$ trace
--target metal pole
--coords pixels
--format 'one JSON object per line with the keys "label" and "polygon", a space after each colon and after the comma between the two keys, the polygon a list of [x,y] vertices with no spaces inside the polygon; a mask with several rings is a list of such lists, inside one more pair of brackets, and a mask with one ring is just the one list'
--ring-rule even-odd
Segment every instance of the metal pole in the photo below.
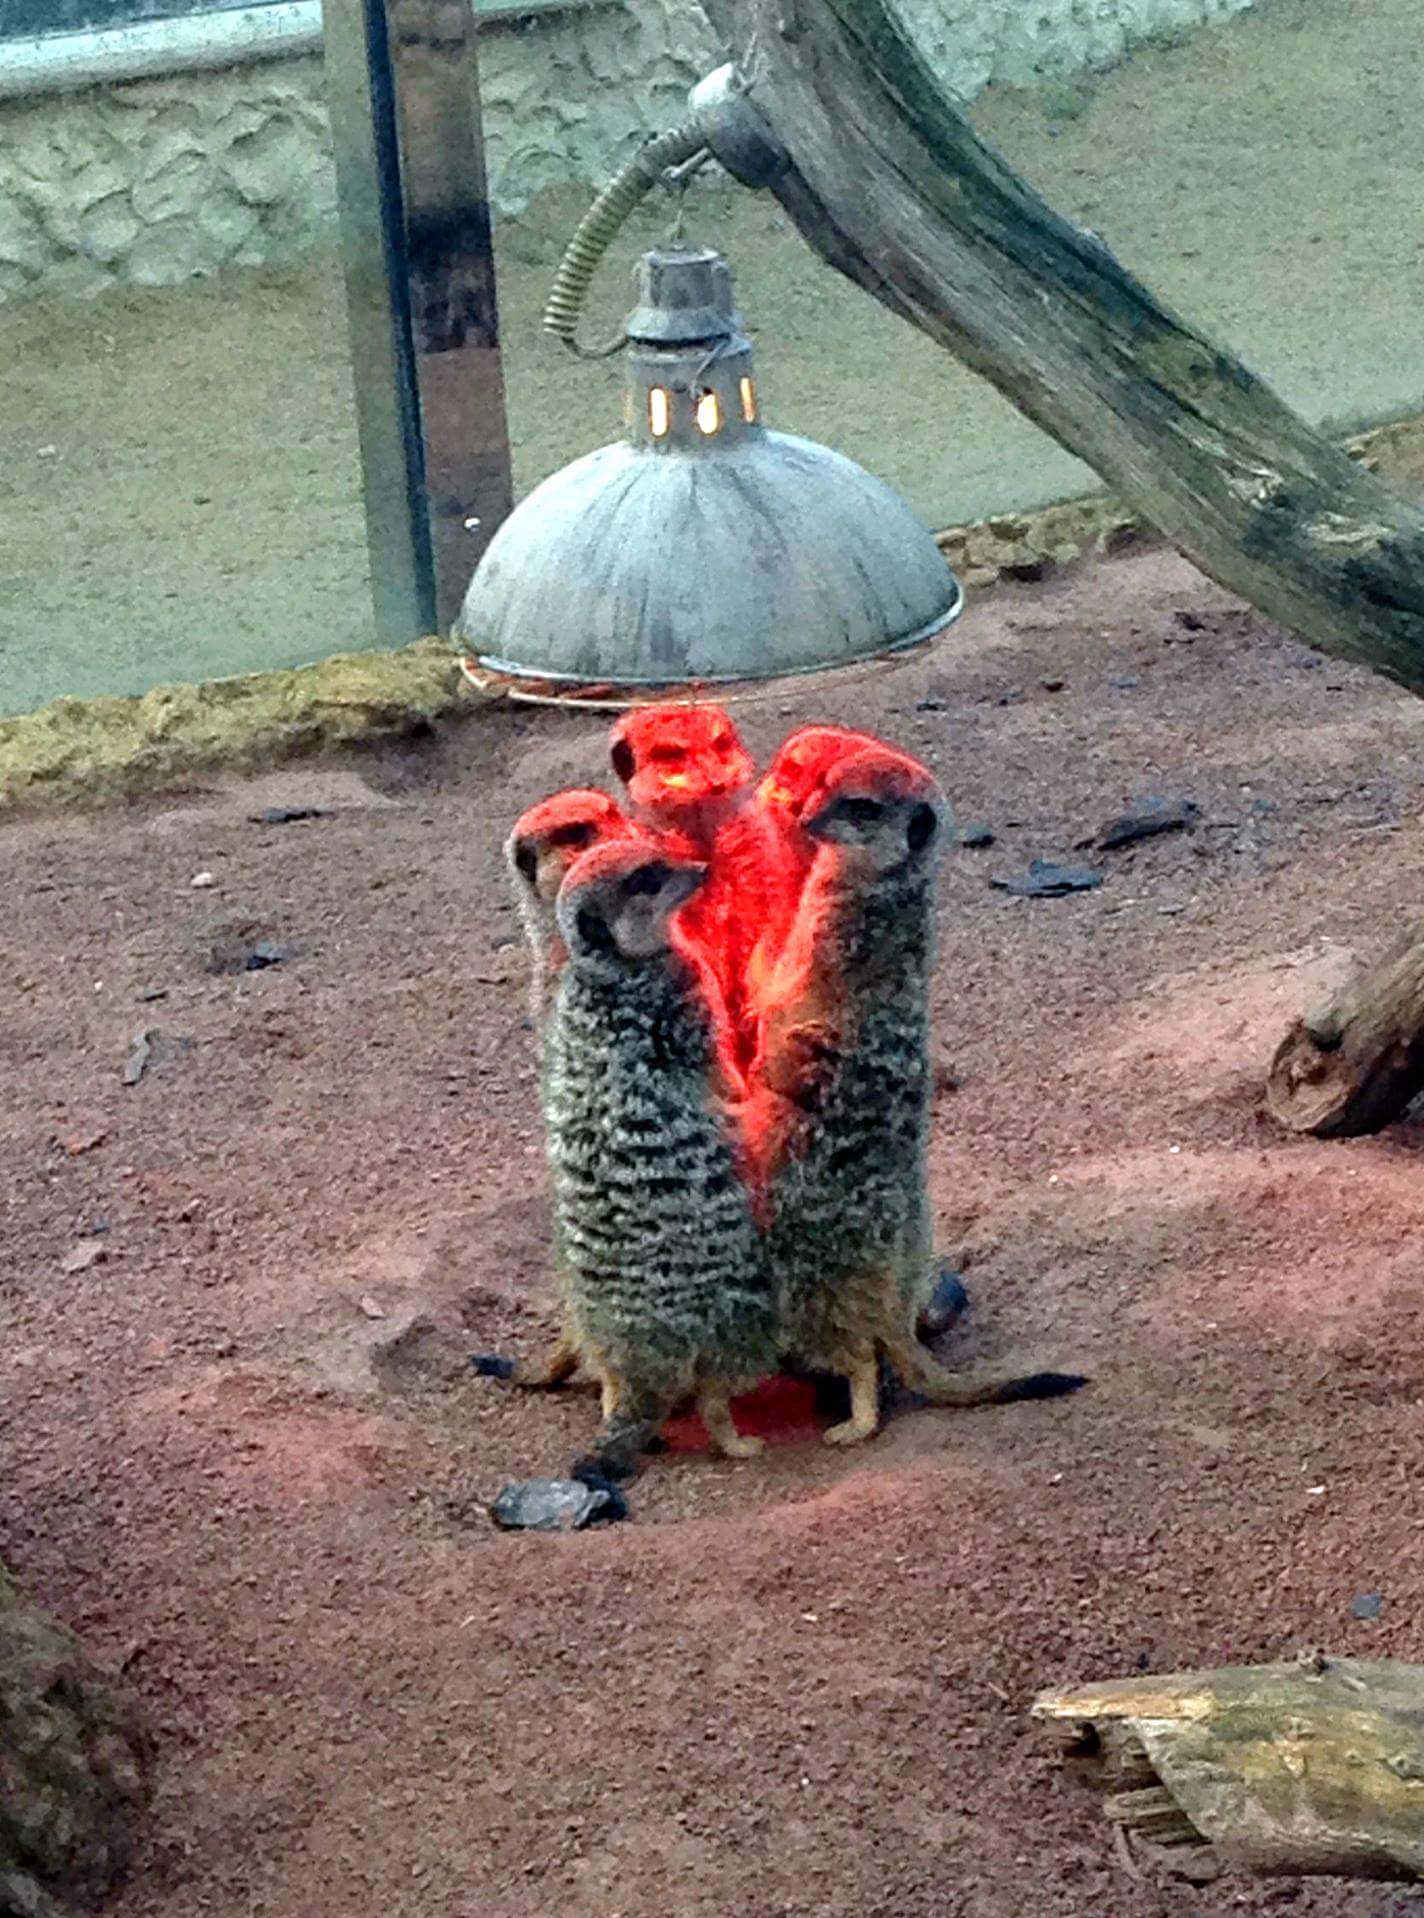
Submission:
{"label": "metal pole", "polygon": [[326,57],[337,170],[377,631],[391,642],[449,630],[481,553],[513,502],[475,48],[475,23],[469,0],[325,0]]}

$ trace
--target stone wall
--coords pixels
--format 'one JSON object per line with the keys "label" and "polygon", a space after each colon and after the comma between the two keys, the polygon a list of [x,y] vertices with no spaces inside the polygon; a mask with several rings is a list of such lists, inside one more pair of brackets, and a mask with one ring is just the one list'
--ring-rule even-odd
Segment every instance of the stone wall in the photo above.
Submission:
{"label": "stone wall", "polygon": [[[117,283],[162,286],[233,264],[257,264],[329,241],[335,229],[335,197],[320,59],[313,57],[119,84],[86,92],[0,102],[0,301],[33,291],[95,292]],[[585,3],[517,26],[492,24],[482,33],[480,55],[492,192],[499,213],[516,216],[546,186],[599,181],[631,152],[645,132],[672,124],[682,115],[688,86],[720,59],[713,37],[694,0]],[[1019,85],[1114,61],[1147,37],[1183,32],[1251,6],[1255,0],[904,0],[928,54],[967,100],[993,78]]]}

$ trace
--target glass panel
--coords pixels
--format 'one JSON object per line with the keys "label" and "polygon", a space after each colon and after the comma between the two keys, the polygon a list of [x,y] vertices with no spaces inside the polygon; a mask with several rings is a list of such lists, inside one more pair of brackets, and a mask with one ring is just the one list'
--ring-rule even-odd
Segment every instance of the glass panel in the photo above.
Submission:
{"label": "glass panel", "polygon": [[[1356,8],[1324,0],[1256,0],[1224,21],[1142,47],[1110,72],[1063,77],[1028,89],[989,88],[971,110],[975,127],[1066,216],[1093,230],[1164,299],[1237,353],[1306,416],[1344,430],[1417,409],[1424,394],[1424,332],[1401,319],[1417,306],[1424,197],[1424,125],[1418,87],[1419,0],[1377,0]],[[1161,13],[1206,11],[1183,1]]]}
{"label": "glass panel", "polygon": [[[1412,310],[1418,274],[1417,209],[1424,201],[1424,118],[1416,108],[1418,0],[1381,0],[1359,9],[1320,0],[1102,0],[1092,8],[1051,0],[1029,9],[905,0],[925,53],[971,95],[970,120],[1064,215],[1094,229],[1152,287],[1223,340],[1310,417],[1342,428],[1417,409],[1424,389],[1424,336],[1398,319]],[[977,376],[819,262],[772,200],[702,175],[687,192],[685,237],[726,250],[757,355],[765,424],[830,442],[896,486],[934,528],[1093,491],[1101,482]],[[600,169],[594,141],[564,156],[566,183],[506,202],[497,232],[516,481],[521,494],[567,459],[618,435],[617,363],[577,363],[541,336],[538,317],[560,249],[591,196],[637,135],[675,123],[683,104],[675,91],[651,99],[622,77],[624,145],[607,138]],[[639,248],[667,237],[673,211],[662,195],[642,208],[601,268],[583,335],[594,342],[615,332],[630,303],[630,266]]]}
{"label": "glass panel", "polygon": [[0,494],[0,712],[20,712],[62,694],[139,693],[156,684],[295,665],[373,642],[344,295],[335,231],[320,57],[145,79],[83,93],[53,93],[0,102]]}

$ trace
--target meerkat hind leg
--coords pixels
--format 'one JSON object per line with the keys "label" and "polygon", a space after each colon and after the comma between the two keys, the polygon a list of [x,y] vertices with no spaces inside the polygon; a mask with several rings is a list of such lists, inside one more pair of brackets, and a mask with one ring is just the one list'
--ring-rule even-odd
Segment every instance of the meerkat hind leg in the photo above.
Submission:
{"label": "meerkat hind leg", "polygon": [[577,1370],[580,1362],[580,1353],[566,1334],[560,1334],[550,1347],[538,1369],[526,1372],[521,1368],[516,1372],[514,1382],[524,1390],[552,1390],[566,1383]]}
{"label": "meerkat hind leg", "polygon": [[730,1459],[747,1459],[760,1455],[765,1449],[765,1439],[739,1433],[731,1414],[728,1388],[724,1385],[703,1385],[697,1396],[698,1409],[714,1450]]}
{"label": "meerkat hind leg", "polygon": [[843,1369],[850,1388],[851,1412],[849,1419],[826,1430],[822,1436],[824,1443],[844,1446],[861,1442],[874,1436],[880,1424],[880,1369],[878,1355],[873,1346],[869,1351],[848,1359]]}

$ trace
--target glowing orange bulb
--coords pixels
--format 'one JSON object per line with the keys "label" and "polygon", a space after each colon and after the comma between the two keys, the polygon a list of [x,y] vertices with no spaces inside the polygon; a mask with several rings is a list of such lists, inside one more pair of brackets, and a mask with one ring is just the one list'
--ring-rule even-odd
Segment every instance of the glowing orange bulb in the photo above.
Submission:
{"label": "glowing orange bulb", "polygon": [[757,408],[753,380],[748,376],[743,376],[740,381],[740,393],[744,418],[749,423],[755,422],[757,415]]}
{"label": "glowing orange bulb", "polygon": [[696,421],[701,432],[706,436],[714,435],[718,430],[721,423],[720,405],[716,394],[710,390],[703,393],[698,402],[696,410]]}
{"label": "glowing orange bulb", "polygon": [[663,437],[667,435],[670,425],[670,411],[668,394],[663,388],[653,387],[649,395],[650,424],[653,437]]}

